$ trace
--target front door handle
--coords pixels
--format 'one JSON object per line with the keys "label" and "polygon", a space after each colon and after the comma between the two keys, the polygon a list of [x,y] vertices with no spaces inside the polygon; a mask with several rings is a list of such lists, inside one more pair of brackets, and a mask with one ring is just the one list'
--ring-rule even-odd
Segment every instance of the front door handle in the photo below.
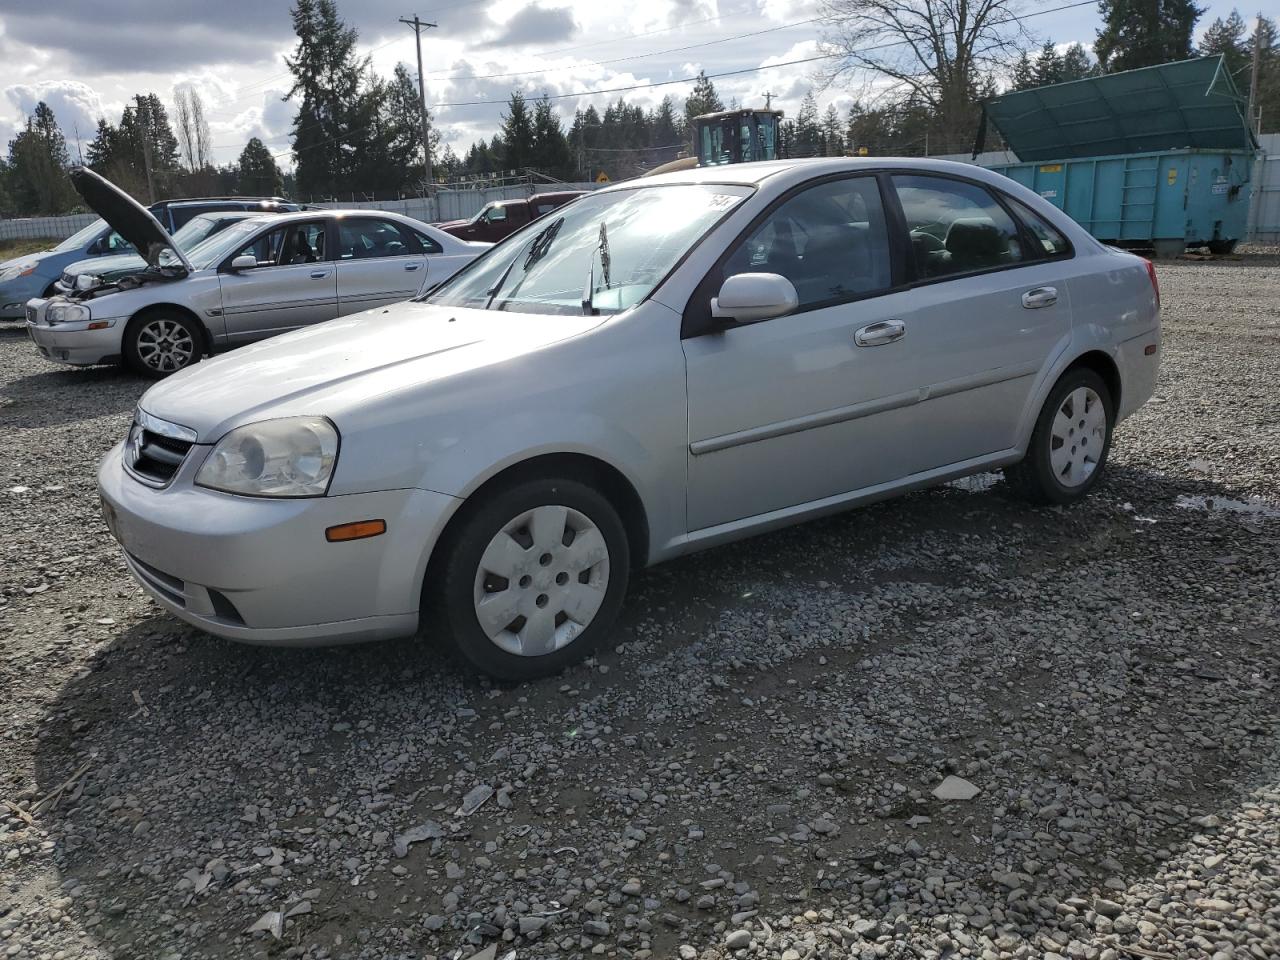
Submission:
{"label": "front door handle", "polygon": [[1026,292],[1022,296],[1022,304],[1024,308],[1035,309],[1050,306],[1057,302],[1058,296],[1056,288],[1047,286],[1035,288]]}
{"label": "front door handle", "polygon": [[867,347],[878,346],[894,342],[905,336],[905,324],[897,319],[873,323],[858,329],[855,333],[854,338],[856,346]]}
{"label": "front door handle", "polygon": [[310,278],[315,279],[325,279],[328,275],[328,271],[314,271],[310,273]]}
{"label": "front door handle", "polygon": [[420,268],[423,265],[420,263],[406,263],[403,268],[407,271],[414,271]]}

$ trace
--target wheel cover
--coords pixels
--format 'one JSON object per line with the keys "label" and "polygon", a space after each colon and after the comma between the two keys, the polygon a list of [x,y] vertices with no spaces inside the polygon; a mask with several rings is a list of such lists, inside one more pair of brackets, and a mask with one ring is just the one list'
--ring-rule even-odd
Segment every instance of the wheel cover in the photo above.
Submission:
{"label": "wheel cover", "polygon": [[609,550],[603,534],[585,514],[563,505],[543,505],[520,514],[502,527],[483,552],[474,581],[474,608],[477,619],[486,636],[501,649],[516,656],[544,656],[566,647],[589,626],[604,601],[609,584]]}
{"label": "wheel cover", "polygon": [[137,341],[137,354],[142,363],[149,368],[161,372],[174,372],[188,366],[195,352],[195,343],[190,333],[182,324],[166,319],[155,319],[144,324],[138,332]]}
{"label": "wheel cover", "polygon": [[1067,394],[1054,418],[1051,431],[1049,457],[1052,470],[1059,483],[1067,489],[1082,486],[1093,476],[1105,448],[1108,427],[1106,409],[1099,395],[1090,387],[1080,386]]}

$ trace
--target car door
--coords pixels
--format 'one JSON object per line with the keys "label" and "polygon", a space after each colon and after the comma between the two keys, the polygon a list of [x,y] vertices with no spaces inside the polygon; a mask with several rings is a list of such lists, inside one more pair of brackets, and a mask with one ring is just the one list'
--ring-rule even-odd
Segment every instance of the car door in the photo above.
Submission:
{"label": "car door", "polygon": [[416,295],[421,287],[427,268],[427,259],[418,232],[386,217],[340,217],[336,222],[338,245],[336,265],[337,281],[338,315],[344,315],[408,299]]}
{"label": "car door", "polygon": [[896,460],[905,476],[1005,451],[1017,446],[1019,428],[1039,375],[1071,337],[1070,305],[1063,256],[1051,255],[1044,244],[1014,219],[1006,203],[984,185],[958,177],[905,173],[890,177],[907,234],[912,283],[909,300],[893,313],[905,332],[900,343],[874,351],[881,358],[896,361],[899,354],[909,358],[920,402],[904,412],[904,427],[913,440]]}
{"label": "car door", "polygon": [[[796,191],[777,204],[728,250],[696,294],[686,315],[685,353],[689,411],[688,524],[693,531],[833,496],[890,479],[901,465],[885,452],[908,440],[900,435],[901,417],[892,412],[912,386],[912,373],[901,363],[886,363],[886,351],[858,346],[858,332],[893,322],[904,306],[891,250],[890,228],[877,177],[865,175],[827,180]],[[800,304],[791,314],[751,325],[705,328],[690,322],[727,276],[748,272],[779,273],[795,285]]]}
{"label": "car door", "polygon": [[[335,265],[327,253],[326,222],[322,217],[264,229],[222,264],[219,275],[227,341],[232,346],[274,335],[298,327],[331,319],[337,316],[337,294]],[[255,256],[257,267],[235,271],[230,270],[230,260],[247,255]]]}

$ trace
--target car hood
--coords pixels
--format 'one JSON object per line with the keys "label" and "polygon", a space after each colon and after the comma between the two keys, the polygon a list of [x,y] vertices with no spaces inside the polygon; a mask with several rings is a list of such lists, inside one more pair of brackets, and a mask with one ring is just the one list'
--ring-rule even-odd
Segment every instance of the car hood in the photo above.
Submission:
{"label": "car hood", "polygon": [[0,262],[0,273],[12,268],[28,264],[33,265],[37,264],[47,257],[54,255],[54,250],[45,250],[25,254],[12,258]]}
{"label": "car hood", "polygon": [[118,273],[144,269],[148,263],[141,257],[135,254],[121,254],[118,255],[98,257],[81,260],[65,266],[62,273],[74,276],[82,274],[87,274],[95,276],[107,276]]}
{"label": "car hood", "polygon": [[193,269],[184,254],[154,216],[134,199],[104,178],[85,167],[77,166],[70,170],[69,175],[74,187],[87,204],[127,241],[131,244],[149,266],[157,268],[162,250],[170,249],[189,273]]}
{"label": "car hood", "polygon": [[368,409],[381,399],[427,388],[449,377],[526,354],[601,324],[601,316],[547,316],[453,308],[409,301],[294,331],[195,365],[151,387],[138,405],[150,415],[196,430],[200,443],[213,443],[235,425],[298,414],[328,416],[341,426],[344,411]]}

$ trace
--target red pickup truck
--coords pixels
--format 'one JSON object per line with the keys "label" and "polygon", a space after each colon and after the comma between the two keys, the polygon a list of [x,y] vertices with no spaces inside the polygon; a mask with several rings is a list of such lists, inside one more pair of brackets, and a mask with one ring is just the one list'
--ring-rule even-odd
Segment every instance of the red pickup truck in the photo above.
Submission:
{"label": "red pickup truck", "polygon": [[458,220],[437,224],[438,228],[452,235],[468,241],[496,242],[508,236],[531,221],[540,217],[582,195],[584,190],[537,194],[527,199],[516,199],[491,202],[469,220]]}

